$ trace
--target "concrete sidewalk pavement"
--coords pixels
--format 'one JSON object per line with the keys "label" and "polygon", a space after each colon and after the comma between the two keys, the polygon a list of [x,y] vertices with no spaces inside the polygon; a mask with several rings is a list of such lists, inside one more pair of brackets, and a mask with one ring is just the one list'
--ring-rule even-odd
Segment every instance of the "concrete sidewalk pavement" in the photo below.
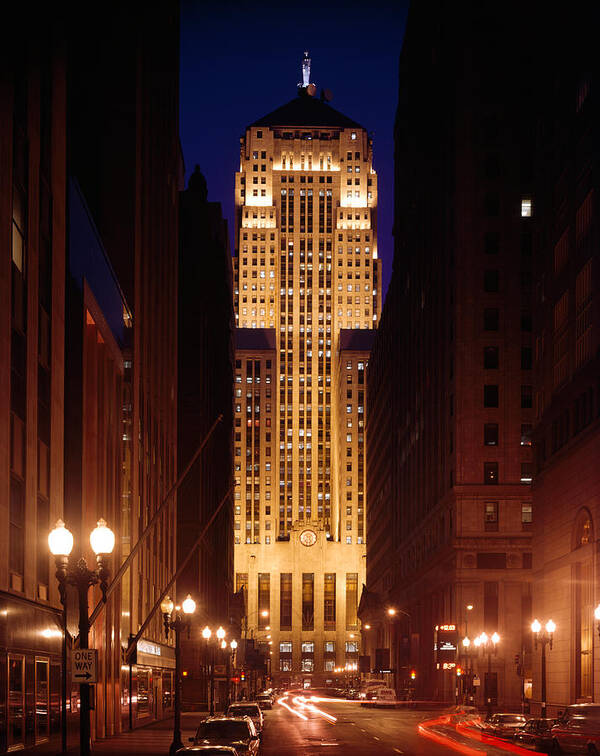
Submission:
{"label": "concrete sidewalk pavement", "polygon": [[[97,756],[111,756],[115,754],[120,754],[130,756],[167,756],[173,737],[173,719],[169,718],[135,730],[122,733],[113,737],[94,742],[92,746],[92,755]],[[181,717],[182,741],[184,745],[188,745],[188,738],[193,736],[199,723],[207,716],[207,712],[184,712]],[[78,749],[69,749],[69,753],[74,755],[79,753]]]}

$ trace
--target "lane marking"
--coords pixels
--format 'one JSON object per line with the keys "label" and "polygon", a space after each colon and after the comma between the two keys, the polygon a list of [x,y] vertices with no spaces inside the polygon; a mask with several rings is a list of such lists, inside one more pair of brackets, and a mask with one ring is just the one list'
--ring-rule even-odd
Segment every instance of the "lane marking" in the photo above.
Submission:
{"label": "lane marking", "polygon": [[379,741],[380,739],[379,737],[375,736],[373,736],[374,739]]}
{"label": "lane marking", "polygon": [[404,752],[399,749],[398,748],[394,748],[394,750],[396,753],[403,754],[403,753]]}

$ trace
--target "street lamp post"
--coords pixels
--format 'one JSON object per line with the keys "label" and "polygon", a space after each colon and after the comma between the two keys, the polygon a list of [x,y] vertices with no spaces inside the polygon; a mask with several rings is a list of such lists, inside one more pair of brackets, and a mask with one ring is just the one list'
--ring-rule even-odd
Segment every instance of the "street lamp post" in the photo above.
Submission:
{"label": "street lamp post", "polygon": [[[218,646],[222,648],[226,648],[226,643],[224,640],[226,632],[221,625],[216,632],[216,643],[211,644],[210,684],[209,687],[209,712],[210,716],[214,716],[214,677],[215,655],[215,648]],[[207,656],[208,654],[209,641],[212,635],[212,630],[207,626],[202,630],[202,635],[206,643]]]}
{"label": "street lamp post", "polygon": [[551,650],[553,643],[553,635],[556,629],[556,624],[550,619],[546,622],[543,632],[541,623],[536,619],[531,623],[531,629],[534,635],[535,649],[537,650],[538,644],[541,644],[542,649],[541,666],[541,690],[542,705],[541,714],[542,718],[546,718],[546,645],[549,645]]}
{"label": "street lamp post", "polygon": [[[173,738],[169,751],[170,756],[174,755],[183,745],[181,738],[181,689],[182,685],[181,672],[181,648],[180,637],[183,630],[187,630],[189,638],[190,630],[190,619],[196,608],[196,603],[189,594],[180,606],[175,606],[171,598],[167,596],[161,603],[160,607],[163,617],[165,635],[167,639],[171,630],[175,632],[175,658],[176,662],[175,677],[174,715]],[[186,618],[182,617],[180,613],[181,608]]]}
{"label": "street lamp post", "polygon": [[[388,607],[386,611],[391,620],[395,619],[398,613],[403,615],[408,618],[408,663],[410,666],[410,651],[411,629],[411,624],[412,618],[410,614],[404,610],[393,607]],[[394,686],[397,696],[398,694],[398,681],[397,677],[399,664],[400,660],[396,635],[397,633],[397,627],[393,626],[394,646],[394,659],[392,660],[393,664]],[[390,638],[392,637],[392,633],[390,633]]]}
{"label": "street lamp post", "polygon": [[230,648],[230,653],[228,656],[228,668],[227,672],[228,684],[228,704],[232,699],[232,687],[231,682],[232,672],[232,668],[235,669],[235,655],[237,647],[237,642],[234,638],[229,644]]}
{"label": "street lamp post", "polygon": [[499,634],[495,631],[490,637],[483,631],[479,636],[474,639],[474,644],[477,648],[481,648],[488,656],[488,666],[485,689],[487,709],[487,714],[486,719],[489,720],[492,715],[491,680],[492,669],[491,664],[491,657],[497,653],[497,646],[500,640]]}
{"label": "street lamp post", "polygon": [[469,700],[472,686],[472,673],[469,652],[471,642],[468,636],[466,634],[462,641],[465,657],[465,675],[463,678],[463,693],[464,703],[467,704]]}
{"label": "street lamp post", "polygon": [[[97,560],[96,570],[89,569],[84,558],[80,558],[75,565],[68,563],[73,546],[73,535],[65,526],[64,522],[59,519],[48,537],[49,550],[55,557],[56,575],[59,585],[60,600],[64,608],[65,620],[64,632],[66,636],[66,609],[67,603],[66,588],[69,584],[76,588],[78,596],[79,620],[79,648],[84,649],[89,648],[89,634],[88,593],[90,587],[99,583],[104,597],[106,594],[110,572],[107,565],[107,559],[114,549],[115,536],[103,519],[98,520],[97,527],[90,533],[90,543]],[[90,756],[90,683],[80,683],[80,756]],[[66,720],[64,715],[62,720],[63,734],[63,743],[66,743]],[[66,681],[66,664],[63,663],[63,677]]]}

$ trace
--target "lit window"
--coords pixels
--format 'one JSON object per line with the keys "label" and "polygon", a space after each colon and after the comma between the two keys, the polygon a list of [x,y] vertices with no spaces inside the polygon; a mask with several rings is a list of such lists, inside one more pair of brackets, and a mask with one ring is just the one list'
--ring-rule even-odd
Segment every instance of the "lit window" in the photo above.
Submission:
{"label": "lit window", "polygon": [[356,132],[352,132],[351,135],[351,140],[355,140],[357,139],[357,135]]}
{"label": "lit window", "polygon": [[521,217],[532,217],[532,202],[531,198],[522,198],[521,203]]}

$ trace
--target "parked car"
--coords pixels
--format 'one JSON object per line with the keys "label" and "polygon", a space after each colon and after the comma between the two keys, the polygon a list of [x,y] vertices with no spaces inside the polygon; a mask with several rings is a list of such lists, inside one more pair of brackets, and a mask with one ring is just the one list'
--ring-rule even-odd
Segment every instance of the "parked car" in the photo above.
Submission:
{"label": "parked car", "polygon": [[241,753],[232,746],[204,745],[193,746],[185,747],[177,751],[177,753],[198,752],[206,756],[241,756]]}
{"label": "parked car", "polygon": [[600,753],[600,704],[575,704],[567,707],[563,714],[551,729],[552,749],[554,753],[566,752],[571,753],[585,753],[595,756]]}
{"label": "parked car", "polygon": [[511,713],[498,713],[493,715],[489,720],[485,722],[482,729],[483,733],[506,739],[512,739],[515,732],[526,724],[527,719],[524,715]]}
{"label": "parked car", "polygon": [[263,692],[256,695],[256,700],[261,710],[272,709],[273,701],[271,694],[266,692]]}
{"label": "parked car", "polygon": [[345,691],[344,695],[347,700],[357,700],[359,697],[359,690],[357,689],[350,688]]}
{"label": "parked car", "polygon": [[228,717],[250,717],[259,736],[262,735],[264,720],[260,705],[255,701],[250,702],[237,702],[229,704],[224,713]]}
{"label": "parked car", "polygon": [[200,723],[194,737],[189,739],[194,745],[183,750],[186,751],[194,750],[198,746],[228,746],[249,756],[255,756],[259,753],[260,741],[252,720],[248,717],[231,717],[220,716],[216,717],[210,717]]}
{"label": "parked car", "polygon": [[525,725],[515,731],[513,738],[514,742],[531,749],[548,753],[552,744],[551,729],[557,720],[544,718],[534,718],[528,720]]}

